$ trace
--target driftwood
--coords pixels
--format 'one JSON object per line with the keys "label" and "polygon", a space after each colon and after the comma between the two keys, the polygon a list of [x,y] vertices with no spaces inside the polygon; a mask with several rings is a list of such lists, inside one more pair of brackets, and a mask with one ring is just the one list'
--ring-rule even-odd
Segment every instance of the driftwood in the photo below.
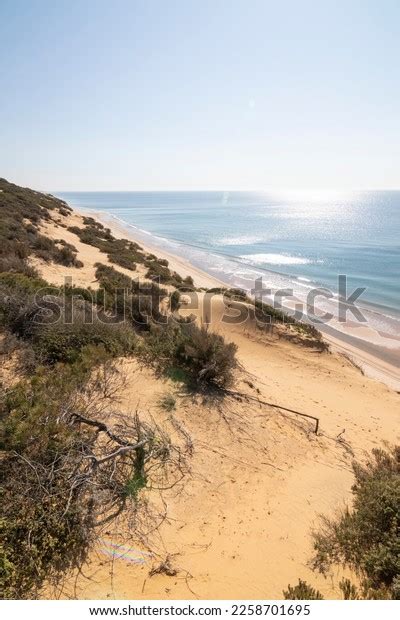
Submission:
{"label": "driftwood", "polygon": [[251,400],[259,404],[277,408],[283,411],[287,412],[306,418],[314,420],[315,424],[314,433],[318,435],[319,425],[320,421],[318,417],[308,414],[303,413],[293,409],[285,407],[281,405],[263,400],[257,397],[246,394],[242,392],[227,389],[223,391],[228,395],[229,395],[235,398],[242,398],[246,400]]}

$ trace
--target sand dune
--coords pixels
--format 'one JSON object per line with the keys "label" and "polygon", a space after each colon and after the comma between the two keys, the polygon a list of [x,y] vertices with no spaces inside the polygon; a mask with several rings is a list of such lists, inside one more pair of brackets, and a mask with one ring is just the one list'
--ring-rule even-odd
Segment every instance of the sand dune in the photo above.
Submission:
{"label": "sand dune", "polygon": [[[280,598],[284,587],[302,577],[316,585],[327,597],[336,597],[339,571],[327,579],[312,573],[307,566],[311,551],[310,531],[321,513],[332,513],[349,500],[352,481],[351,463],[353,458],[363,459],[371,448],[398,441],[400,425],[400,396],[386,385],[366,377],[345,357],[337,353],[323,353],[285,341],[276,329],[270,335],[262,334],[250,320],[237,327],[219,322],[225,306],[220,295],[212,299],[212,328],[238,345],[238,357],[242,368],[238,371],[235,389],[242,394],[239,398],[227,397],[223,402],[189,395],[169,380],[160,380],[148,369],[141,368],[135,360],[123,360],[120,365],[127,378],[126,389],[120,394],[122,410],[139,410],[170,426],[175,422],[190,438],[193,445],[190,474],[182,485],[163,494],[168,513],[160,528],[149,535],[148,555],[140,555],[145,549],[133,537],[123,557],[110,560],[110,544],[127,544],[126,524],[115,524],[91,556],[83,575],[72,575],[57,594],[62,597],[135,599],[164,598]],[[76,246],[85,268],[72,270],[37,263],[45,278],[56,284],[67,270],[81,284],[95,286],[93,264],[99,260],[98,251],[79,242],[73,233],[69,239],[61,228],[64,238]],[[171,268],[184,275],[192,275],[198,287],[220,284],[205,274],[201,274],[184,261],[168,256]],[[166,391],[176,394],[176,411],[168,413],[159,408],[159,398]],[[320,432],[315,436],[312,422],[272,406],[281,406],[319,417]],[[160,573],[150,576],[149,571],[168,557],[173,574]],[[60,228],[55,224],[47,227],[46,234],[60,237]],[[155,491],[150,499],[156,508],[160,503]],[[197,312],[198,321],[204,318],[201,307]],[[80,216],[73,216],[75,225]],[[107,262],[103,253],[100,262]],[[55,594],[46,590],[46,597]]]}

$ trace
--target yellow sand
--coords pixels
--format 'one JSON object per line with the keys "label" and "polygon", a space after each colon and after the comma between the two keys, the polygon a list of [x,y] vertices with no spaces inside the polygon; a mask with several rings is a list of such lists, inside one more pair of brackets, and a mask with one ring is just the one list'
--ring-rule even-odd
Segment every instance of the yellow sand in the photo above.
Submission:
{"label": "yellow sand", "polygon": [[[191,437],[194,447],[190,474],[184,487],[166,492],[164,498],[168,508],[168,517],[149,540],[154,557],[141,566],[123,559],[108,560],[100,543],[84,570],[85,577],[74,575],[57,595],[62,597],[131,599],[228,598],[282,598],[282,589],[302,578],[316,586],[328,597],[338,596],[338,572],[327,579],[311,572],[307,565],[311,552],[310,532],[320,513],[331,514],[350,499],[352,480],[351,458],[363,459],[372,448],[399,441],[400,396],[385,385],[366,377],[343,355],[322,353],[279,339],[276,332],[269,337],[262,336],[252,323],[234,327],[220,323],[219,318],[224,310],[222,297],[213,300],[213,328],[238,345],[238,357],[243,369],[238,371],[236,389],[255,398],[317,416],[320,420],[320,434],[315,436],[311,422],[252,400],[227,398],[223,404],[190,398],[182,393],[176,394],[177,407],[172,415]],[[178,390],[175,384],[155,378],[151,370],[140,368],[135,360],[124,360],[121,364],[128,378],[120,406],[127,411],[140,410],[161,422],[171,416],[157,405],[161,394]],[[96,261],[107,263],[105,255],[79,242],[76,236],[54,225],[46,226],[46,234],[66,239],[76,246],[85,267],[80,270],[36,263],[47,280],[59,284],[64,274],[73,275],[77,284],[96,286],[93,265]],[[183,275],[192,274],[197,285],[201,275],[210,287],[211,277],[193,269],[184,261],[169,258],[171,267]],[[168,555],[177,573],[174,577],[161,574],[150,577],[148,570]],[[106,536],[111,541],[123,540],[122,531],[111,526]],[[80,216],[75,214],[69,217],[77,224]]]}

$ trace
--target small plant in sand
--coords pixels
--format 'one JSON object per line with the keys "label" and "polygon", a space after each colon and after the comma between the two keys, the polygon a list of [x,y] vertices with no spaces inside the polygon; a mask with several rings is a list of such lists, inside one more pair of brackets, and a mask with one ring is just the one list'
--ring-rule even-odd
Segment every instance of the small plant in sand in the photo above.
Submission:
{"label": "small plant in sand", "polygon": [[173,411],[176,407],[176,400],[174,396],[170,393],[164,393],[160,398],[158,402],[160,408],[161,408],[169,412]]}
{"label": "small plant in sand", "polygon": [[305,581],[299,579],[298,585],[294,586],[288,585],[288,589],[283,591],[284,598],[287,600],[322,600],[323,598],[322,594]]}

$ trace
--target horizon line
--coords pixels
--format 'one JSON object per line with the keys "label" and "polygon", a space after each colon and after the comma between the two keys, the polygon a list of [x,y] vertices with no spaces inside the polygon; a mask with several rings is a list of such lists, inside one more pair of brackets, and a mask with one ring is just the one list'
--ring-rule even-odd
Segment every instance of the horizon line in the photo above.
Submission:
{"label": "horizon line", "polygon": [[400,186],[398,187],[384,187],[352,188],[328,188],[322,189],[317,187],[301,188],[258,188],[254,189],[244,188],[226,189],[228,188],[202,188],[190,189],[186,188],[152,189],[93,189],[58,189],[48,190],[48,192],[59,192],[66,193],[70,192],[89,193],[95,192],[98,193],[128,193],[132,192],[143,193],[163,193],[172,192],[176,193],[181,192],[222,192],[227,193],[231,192],[268,193],[276,192],[277,193],[284,192],[293,194],[297,193],[301,194],[314,193],[326,194],[333,193],[369,192],[378,191],[400,191]]}

